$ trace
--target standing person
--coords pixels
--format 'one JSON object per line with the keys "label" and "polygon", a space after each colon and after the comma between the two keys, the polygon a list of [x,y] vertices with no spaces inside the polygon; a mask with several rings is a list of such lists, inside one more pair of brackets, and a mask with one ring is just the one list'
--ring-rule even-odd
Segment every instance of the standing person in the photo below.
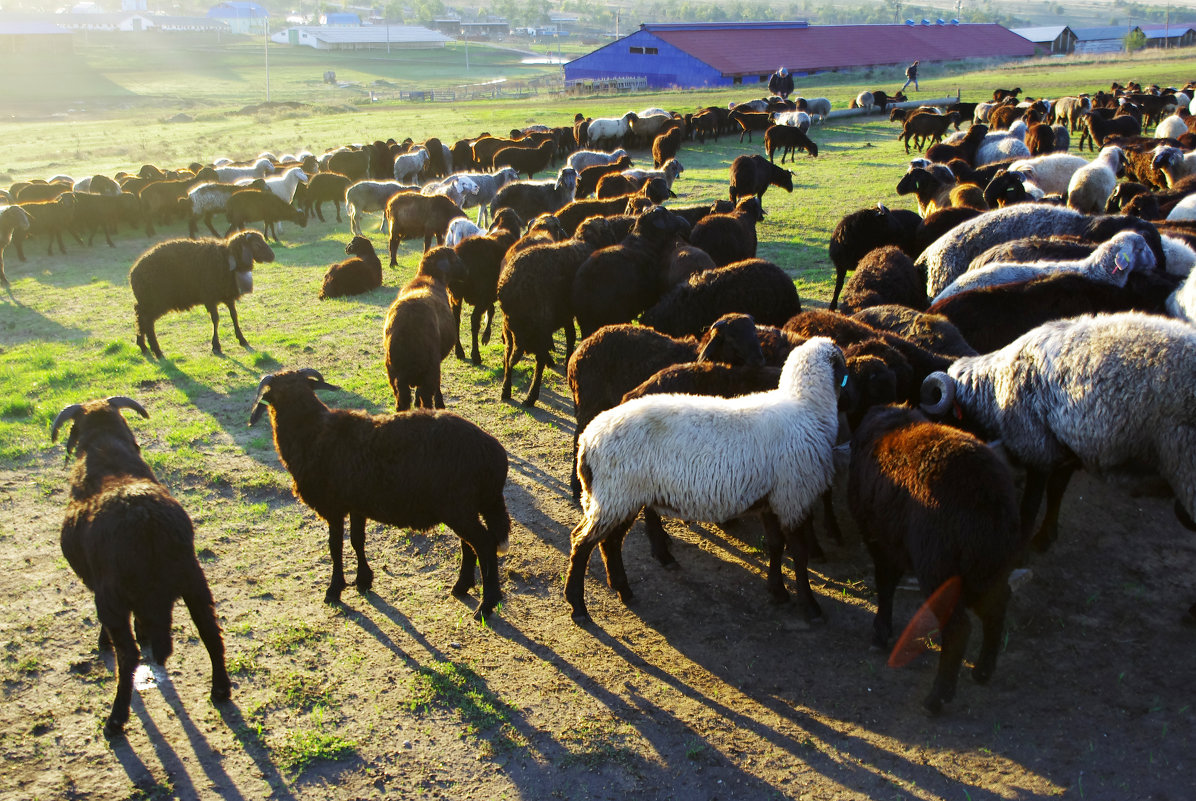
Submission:
{"label": "standing person", "polygon": [[919,61],[917,59],[904,71],[907,79],[905,83],[899,91],[904,91],[912,81],[916,91],[920,90],[918,88],[917,76]]}
{"label": "standing person", "polygon": [[775,95],[787,100],[789,95],[794,91],[794,82],[786,67],[782,67],[770,77],[768,87],[770,92]]}

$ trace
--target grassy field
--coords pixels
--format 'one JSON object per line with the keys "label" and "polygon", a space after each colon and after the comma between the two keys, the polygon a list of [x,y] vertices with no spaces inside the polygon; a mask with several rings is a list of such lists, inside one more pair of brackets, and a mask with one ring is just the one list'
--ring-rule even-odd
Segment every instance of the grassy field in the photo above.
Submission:
{"label": "grassy field", "polygon": [[[762,798],[939,799],[1192,797],[1190,699],[1182,689],[1193,671],[1191,643],[1177,644],[1168,611],[1189,588],[1190,541],[1159,539],[1154,527],[1176,526],[1163,502],[1134,500],[1087,516],[1069,505],[1059,560],[1037,565],[1037,583],[1013,611],[1008,652],[990,689],[963,682],[953,716],[932,725],[916,709],[930,670],[889,671],[863,652],[872,600],[870,566],[857,539],[835,550],[814,581],[833,622],[821,633],[802,633],[794,614],[763,605],[759,536],[734,537],[680,525],[672,527],[686,572],[665,576],[651,565],[638,533],[626,547],[642,605],[626,608],[605,591],[597,565],[588,592],[595,630],[573,628],[559,595],[564,553],[577,512],[568,495],[573,410],[560,367],[546,372],[543,400],[535,411],[499,401],[500,342],[483,347],[483,367],[446,360],[443,387],[448,407],[495,434],[511,454],[512,553],[501,562],[506,601],[492,627],[472,624],[471,607],[446,598],[459,550],[452,534],[369,526],[367,544],[378,578],[369,597],[346,591],[344,608],[321,604],[328,569],[326,528],[290,491],[266,422],[245,426],[259,376],[283,368],[313,366],[344,391],[327,396],[329,405],[383,412],[393,408],[379,350],[385,308],[419,263],[418,247],[406,244],[380,290],[353,299],[316,301],[325,266],[342,258],[349,225],[314,221],[304,229],[284,224],[276,261],[255,270],[255,291],[237,304],[251,351],[238,346],[222,311],[223,358],[209,353],[210,323],[202,308],[166,316],[157,328],[166,359],[146,360],[135,345],[127,269],[153,240],[123,229],[114,242],[47,256],[44,241],[27,242],[25,264],[5,252],[12,293],[0,299],[0,568],[1,796],[29,798],[374,798],[386,791],[405,798]],[[98,734],[111,694],[110,662],[96,656],[93,602],[58,552],[57,531],[66,496],[62,445],[48,442],[49,421],[67,404],[115,394],[136,396],[152,417],[131,422],[146,459],[196,520],[196,546],[216,596],[236,685],[231,708],[206,705],[204,655],[183,612],[175,619],[177,650],[157,692],[138,693],[128,741],[108,746]],[[730,91],[455,104],[379,104],[348,113],[317,105],[289,113],[229,114],[259,98],[232,77],[240,92],[180,124],[160,121],[178,107],[136,103],[52,119],[0,122],[8,144],[0,167],[11,179],[100,172],[328,146],[389,137],[458,136],[658,105],[683,110],[743,97]],[[759,253],[790,271],[806,307],[824,305],[833,279],[825,249],[829,235],[843,214],[875,203],[914,208],[893,191],[907,158],[888,121],[855,118],[813,129],[821,155],[797,159],[792,196],[773,188],[765,196]],[[995,86],[1021,86],[1026,93],[1058,95],[1129,79],[1182,84],[1193,62],[1169,55],[1126,62],[1033,63],[974,73],[926,76],[925,97],[962,87],[964,99],[979,99]],[[729,161],[761,146],[727,139],[683,147],[678,203],[723,198]],[[102,79],[138,98],[185,89],[180,75],[125,75],[114,64]],[[801,86],[842,106],[861,88],[895,86],[895,72]],[[531,365],[526,359],[515,379],[516,398],[526,391]],[[1100,568],[1100,580],[1080,587],[1073,576]],[[386,248],[375,218],[366,223],[379,250]],[[315,61],[293,67],[295,76],[323,69]],[[1101,494],[1081,481],[1078,496]],[[186,234],[176,225],[157,238]]]}

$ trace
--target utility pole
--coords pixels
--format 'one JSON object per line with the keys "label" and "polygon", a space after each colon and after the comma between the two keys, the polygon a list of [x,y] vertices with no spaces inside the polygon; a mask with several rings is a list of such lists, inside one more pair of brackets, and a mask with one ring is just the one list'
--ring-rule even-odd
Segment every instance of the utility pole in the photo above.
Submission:
{"label": "utility pole", "polygon": [[267,15],[265,20],[264,31],[264,58],[265,70],[266,92],[266,102],[270,103],[270,88],[269,65],[268,54],[269,32],[269,19]]}

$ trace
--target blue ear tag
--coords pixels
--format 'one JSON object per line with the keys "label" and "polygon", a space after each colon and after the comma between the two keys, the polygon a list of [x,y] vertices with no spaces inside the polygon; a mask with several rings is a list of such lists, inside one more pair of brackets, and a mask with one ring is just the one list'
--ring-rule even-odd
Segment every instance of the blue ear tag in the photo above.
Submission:
{"label": "blue ear tag", "polygon": [[1125,251],[1119,251],[1115,257],[1115,272],[1121,270],[1128,270],[1130,266],[1129,258]]}
{"label": "blue ear tag", "polygon": [[849,378],[846,375],[842,378],[840,387],[845,387]]}

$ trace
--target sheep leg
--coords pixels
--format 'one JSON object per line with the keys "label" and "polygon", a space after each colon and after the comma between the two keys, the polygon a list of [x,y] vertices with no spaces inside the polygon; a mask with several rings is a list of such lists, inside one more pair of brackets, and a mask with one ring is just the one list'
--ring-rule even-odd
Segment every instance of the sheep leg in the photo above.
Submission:
{"label": "sheep leg", "polygon": [[922,705],[933,715],[940,715],[944,703],[950,702],[955,696],[958,674],[964,655],[971,628],[971,624],[966,611],[962,606],[956,606],[946,621],[942,623],[942,646],[935,680],[930,693],[924,700]]}
{"label": "sheep leg", "polygon": [[790,530],[784,531],[784,539],[793,560],[799,600],[803,606],[803,614],[808,622],[821,622],[824,618],[809,583],[808,564],[810,555],[807,543],[812,535],[812,519],[808,517],[802,523]]}
{"label": "sheep leg", "polygon": [[[160,359],[163,357],[156,335],[155,324],[155,320],[143,321],[138,319],[138,327],[137,344],[145,356],[149,358],[151,350],[153,355]],[[150,350],[147,350],[146,345],[147,339],[149,344]]]}
{"label": "sheep leg", "polygon": [[[566,362],[572,354],[574,350],[576,342],[576,332],[571,318],[564,327]],[[552,363],[551,357],[549,357],[549,363]]]}
{"label": "sheep leg", "polygon": [[[396,256],[398,247],[401,241],[401,235],[393,225],[392,225],[389,240],[389,248],[390,262],[389,266],[393,268],[397,266],[397,261]],[[361,235],[359,232],[357,235]]]}
{"label": "sheep leg", "polygon": [[832,311],[836,310],[837,302],[844,284],[846,273],[845,269],[836,268],[836,282],[832,298],[827,308]]}
{"label": "sheep leg", "polygon": [[452,596],[466,596],[472,588],[476,586],[475,568],[478,560],[475,550],[465,538],[461,537],[460,543],[461,551],[461,560],[458,579],[451,591]]}
{"label": "sheep leg", "polygon": [[[461,342],[460,333],[459,333],[462,309],[462,300],[450,292],[448,297],[450,308],[454,316],[455,324],[455,340],[454,351],[457,358],[461,360],[465,360],[465,354]],[[476,350],[476,336],[475,338],[475,352]]]}
{"label": "sheep leg", "polygon": [[981,649],[972,671],[972,676],[977,683],[986,684],[994,671],[1001,643],[1008,603],[1011,593],[1006,575],[1001,575],[1000,580],[975,610],[980,618],[982,625],[982,642]]}
{"label": "sheep leg", "polygon": [[225,305],[228,310],[235,334],[239,342],[245,349],[250,349],[250,346],[243,334],[239,326],[239,322],[234,300],[229,300],[225,301]]}
{"label": "sheep leg", "polygon": [[116,607],[109,601],[101,602],[97,597],[97,616],[102,626],[108,631],[111,642],[116,652],[117,674],[117,688],[112,707],[103,729],[105,737],[112,738],[121,736],[129,717],[129,707],[131,699],[134,673],[139,660],[139,651],[135,641],[129,619],[130,610]]}
{"label": "sheep leg", "polygon": [[226,669],[224,657],[224,647],[221,630],[215,614],[213,598],[201,571],[197,568],[198,575],[193,578],[189,591],[183,594],[183,599],[209,656],[212,666],[210,699],[214,702],[227,701],[231,696],[231,683]]}
{"label": "sheep leg", "polygon": [[773,513],[765,512],[762,517],[765,535],[765,539],[769,560],[767,576],[767,587],[773,602],[777,604],[789,602],[789,594],[784,587],[782,569],[785,541],[780,529],[779,521]]}
{"label": "sheep leg", "polygon": [[677,568],[677,563],[670,550],[670,539],[664,528],[660,514],[650,506],[645,506],[644,511],[645,528],[649,541],[652,555],[664,568]]}
{"label": "sheep leg", "polygon": [[837,545],[842,545],[844,541],[842,532],[838,523],[833,504],[833,493],[830,487],[822,496],[825,524],[827,532]]}
{"label": "sheep leg", "polygon": [[584,597],[584,577],[590,556],[600,538],[591,536],[587,533],[595,528],[588,521],[584,521],[571,533],[571,550],[569,567],[567,571],[565,585],[565,596],[572,609],[572,620],[579,625],[583,625],[591,620],[586,608]]}
{"label": "sheep leg", "polygon": [[[209,212],[204,215],[204,222],[212,234],[214,236],[219,237],[220,236],[218,232],[214,227],[212,220],[213,212]],[[194,221],[192,221],[192,227],[191,236],[194,237],[198,227],[194,225]]]}
{"label": "sheep leg", "polygon": [[357,570],[355,585],[360,593],[366,594],[371,591],[374,574],[367,561],[364,548],[365,536],[365,516],[359,513],[350,513],[349,517],[350,525],[350,541],[357,558]]}
{"label": "sheep leg", "polygon": [[333,566],[333,573],[325,597],[325,604],[340,603],[342,590],[347,586],[343,571],[343,553],[344,521],[342,517],[329,521],[329,551]]}
{"label": "sheep leg", "polygon": [[214,302],[210,303],[206,303],[205,307],[210,315],[213,331],[211,342],[211,349],[213,354],[222,355],[222,351],[218,336],[218,322],[219,318],[218,309],[218,304]]}
{"label": "sheep leg", "polygon": [[608,586],[618,593],[621,601],[626,604],[634,597],[626,575],[622,554],[622,546],[626,535],[634,519],[633,518],[618,527],[608,536],[601,541],[599,545],[603,561],[606,569]]}
{"label": "sheep leg", "polygon": [[474,365],[481,365],[481,360],[479,346],[479,332],[481,328],[481,317],[484,312],[487,316],[487,325],[481,339],[483,343],[488,343],[490,336],[490,325],[493,315],[493,304],[486,308],[475,305],[471,313],[471,337],[472,343],[471,360]]}
{"label": "sheep leg", "polygon": [[880,547],[868,540],[868,548],[874,561],[874,572],[877,591],[877,612],[873,622],[873,631],[871,649],[881,652],[887,651],[892,634],[893,627],[892,623],[894,595],[902,574],[901,568],[888,557]]}
{"label": "sheep leg", "polygon": [[498,578],[497,544],[493,535],[475,519],[458,526],[457,530],[465,532],[462,542],[462,563],[458,582],[454,589],[454,594],[463,594],[468,591],[468,586],[458,591],[462,586],[462,581],[467,580],[470,587],[474,584],[474,566],[475,559],[480,569],[482,580],[482,601],[474,615],[475,620],[487,620],[503,597]]}
{"label": "sheep leg", "polygon": [[[1067,465],[1051,471],[1046,480],[1045,492],[1046,496],[1046,512],[1042,523],[1034,537],[1032,545],[1038,552],[1045,552],[1056,539],[1058,532],[1058,521],[1062,498],[1069,483],[1076,470],[1075,466]],[[1033,518],[1029,521],[1032,525]]]}
{"label": "sheep leg", "polygon": [[551,360],[550,356],[542,354],[536,354],[536,361],[533,380],[527,396],[522,402],[522,405],[527,408],[534,407],[539,397],[544,369]]}
{"label": "sheep leg", "polygon": [[491,338],[493,318],[495,310],[494,303],[490,303],[486,308],[486,326],[482,333],[481,342],[483,345],[488,344]]}

